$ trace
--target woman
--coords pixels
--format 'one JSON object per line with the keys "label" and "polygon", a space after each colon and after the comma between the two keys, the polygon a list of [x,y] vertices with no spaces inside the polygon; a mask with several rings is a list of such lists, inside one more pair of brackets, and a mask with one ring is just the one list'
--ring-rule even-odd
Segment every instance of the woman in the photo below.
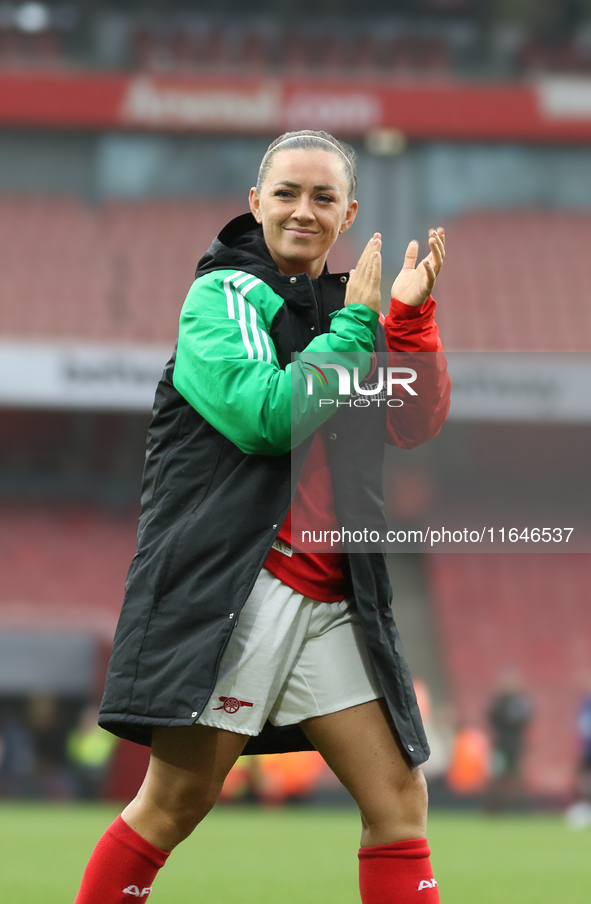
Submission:
{"label": "woman", "polygon": [[[337,237],[352,225],[357,211],[353,150],[326,133],[306,131],[280,136],[266,152],[250,200],[251,213],[231,221],[201,260],[181,316],[178,345],[158,388],[148,442],[137,551],[129,573],[102,706],[101,724],[118,735],[152,746],[150,765],[140,792],[100,840],[85,873],[76,904],[111,904],[149,895],[153,879],[172,849],[190,834],[216,801],[227,773],[242,752],[280,752],[315,746],[354,797],[362,812],[361,893],[365,904],[438,900],[425,838],[427,795],[419,765],[429,753],[389,605],[391,593],[382,554],[292,554],[289,535],[292,467],[311,479],[330,461],[337,432],[324,433],[321,425],[339,423],[347,434],[346,407],[335,416],[304,393],[292,407],[291,384],[305,376],[306,355],[332,354],[350,368],[353,359],[367,375],[373,350],[440,351],[430,292],[444,257],[443,230],[430,231],[430,255],[415,269],[418,243],[410,243],[385,326],[380,320],[381,237],[374,234],[351,275],[328,275],[325,260]],[[358,468],[366,453],[356,438],[347,480],[360,483],[368,498],[379,499],[380,469]],[[437,403],[426,419],[422,439],[439,431],[448,410],[449,380],[441,367],[437,379]],[[377,405],[373,430],[397,431]],[[332,371],[323,392],[338,398],[337,372]],[[332,505],[330,486],[321,485],[324,505]],[[298,440],[291,456],[292,429]]]}

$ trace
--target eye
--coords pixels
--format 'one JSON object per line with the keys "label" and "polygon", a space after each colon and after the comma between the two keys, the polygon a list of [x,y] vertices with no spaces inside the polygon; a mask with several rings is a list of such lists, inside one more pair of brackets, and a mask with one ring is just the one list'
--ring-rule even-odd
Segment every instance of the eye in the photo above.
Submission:
{"label": "eye", "polygon": [[293,192],[287,189],[279,189],[274,192],[275,197],[284,198],[289,198],[293,197]]}
{"label": "eye", "polygon": [[335,200],[332,196],[328,195],[322,194],[317,196],[317,200],[318,200],[323,203],[331,203]]}

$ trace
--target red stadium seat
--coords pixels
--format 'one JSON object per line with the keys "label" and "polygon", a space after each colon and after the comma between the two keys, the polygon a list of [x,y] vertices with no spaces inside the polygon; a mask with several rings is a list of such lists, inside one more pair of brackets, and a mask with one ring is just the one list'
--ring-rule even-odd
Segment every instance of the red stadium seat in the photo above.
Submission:
{"label": "red stadium seat", "polygon": [[0,628],[61,627],[71,630],[89,630],[102,636],[107,640],[111,640],[122,600],[125,575],[134,552],[137,527],[137,513],[116,517],[87,506],[43,506],[4,502],[0,516],[0,541],[3,551],[2,581],[0,588]]}
{"label": "red stadium seat", "polygon": [[353,37],[347,51],[347,68],[369,74],[375,74],[377,67],[377,41],[373,34],[362,32]]}
{"label": "red stadium seat", "polygon": [[[243,202],[113,201],[100,208],[88,208],[75,198],[0,197],[0,263],[4,275],[0,285],[0,312],[4,336],[23,338],[72,338],[101,341],[174,342],[180,307],[193,280],[196,264],[224,223],[247,208]],[[35,248],[35,268],[28,263],[31,248]]]}
{"label": "red stadium seat", "polygon": [[576,759],[575,718],[582,677],[588,670],[591,659],[591,610],[588,599],[591,576],[591,556],[573,554],[529,555],[509,554],[442,554],[428,557],[428,570],[436,620],[447,673],[460,721],[469,724],[486,726],[485,716],[499,673],[508,667],[516,669],[523,678],[534,707],[534,715],[529,733],[525,765],[528,784],[538,793],[567,795],[571,789]]}
{"label": "red stadium seat", "polygon": [[466,213],[446,225],[448,245],[459,252],[446,259],[445,270],[437,287],[438,320],[444,345],[448,351],[531,351],[566,352],[591,350],[591,313],[587,300],[588,279],[585,267],[591,235],[591,217],[588,213],[532,210],[496,211]]}
{"label": "red stadium seat", "polygon": [[260,32],[254,31],[247,31],[242,37],[241,43],[237,57],[237,62],[240,67],[255,72],[262,71],[270,65],[271,57],[268,36]]}
{"label": "red stadium seat", "polygon": [[179,29],[172,34],[170,40],[170,48],[175,67],[179,69],[190,69],[196,66],[202,53],[201,43],[197,40],[195,35],[186,29]]}
{"label": "red stadium seat", "polygon": [[[18,197],[0,197],[0,264],[3,276],[0,285],[0,315],[3,336],[25,339],[74,339],[96,341],[125,341],[151,343],[175,342],[180,308],[193,280],[196,264],[219,230],[230,219],[248,209],[243,201],[113,201],[99,208],[88,208],[75,198]],[[348,270],[356,261],[355,244],[344,236],[331,254],[332,271]],[[29,250],[35,248],[35,267],[30,266]]]}
{"label": "red stadium seat", "polygon": [[[112,201],[98,208],[89,208],[73,197],[0,196],[0,312],[4,335],[25,338],[73,338],[103,341],[119,340],[164,342],[175,341],[179,308],[192,281],[197,261],[225,221],[247,209],[243,201]],[[591,238],[591,218],[587,213],[526,210],[471,212],[447,223],[448,244],[461,252],[449,256],[437,287],[438,319],[444,345],[450,351],[591,351],[591,312],[587,304],[587,278],[585,263]],[[336,272],[355,266],[356,246],[350,237],[343,235],[330,255],[330,268]],[[35,249],[35,268],[29,265],[31,247]],[[570,261],[567,272],[562,262]]]}

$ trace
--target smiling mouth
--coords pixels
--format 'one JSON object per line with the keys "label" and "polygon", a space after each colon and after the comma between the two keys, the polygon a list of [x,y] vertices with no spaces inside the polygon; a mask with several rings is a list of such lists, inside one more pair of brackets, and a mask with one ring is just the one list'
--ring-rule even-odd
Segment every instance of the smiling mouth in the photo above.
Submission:
{"label": "smiling mouth", "polygon": [[312,230],[300,229],[296,227],[287,227],[285,230],[297,235],[310,236],[317,235],[318,233]]}

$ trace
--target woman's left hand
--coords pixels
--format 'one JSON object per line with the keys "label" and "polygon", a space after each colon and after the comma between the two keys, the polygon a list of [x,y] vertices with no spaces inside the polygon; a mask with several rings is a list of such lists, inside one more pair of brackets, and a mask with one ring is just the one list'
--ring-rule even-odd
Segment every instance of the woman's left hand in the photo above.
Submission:
{"label": "woman's left hand", "polygon": [[403,267],[393,284],[390,296],[412,306],[419,306],[425,302],[431,294],[437,277],[441,269],[445,255],[445,235],[443,227],[429,230],[429,238],[430,254],[416,265],[419,248],[419,244],[416,240],[410,241],[405,255]]}

